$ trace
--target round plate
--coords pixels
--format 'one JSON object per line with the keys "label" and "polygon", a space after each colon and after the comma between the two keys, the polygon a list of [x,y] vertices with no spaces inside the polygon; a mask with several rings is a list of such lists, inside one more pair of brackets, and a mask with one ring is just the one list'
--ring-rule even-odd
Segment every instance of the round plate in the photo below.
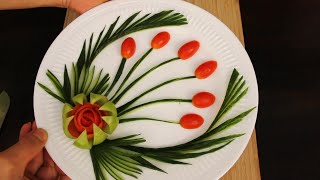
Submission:
{"label": "round plate", "polygon": [[[203,62],[214,59],[218,62],[218,68],[212,77],[204,80],[192,80],[182,81],[164,87],[140,99],[138,104],[161,98],[190,98],[196,93],[202,91],[212,92],[216,97],[216,102],[212,107],[205,109],[198,109],[187,103],[171,103],[155,105],[131,113],[126,117],[134,117],[141,116],[175,120],[179,120],[182,115],[189,113],[196,113],[204,117],[205,123],[201,128],[193,130],[186,130],[177,125],[152,122],[139,122],[120,124],[118,128],[112,137],[117,137],[140,133],[148,141],[141,146],[150,147],[162,147],[180,144],[191,140],[205,132],[216,115],[223,101],[229,79],[235,67],[246,80],[249,92],[227,115],[224,120],[258,105],[258,92],[255,74],[249,58],[241,44],[236,37],[227,27],[211,14],[191,4],[177,0],[164,1],[154,0],[120,0],[107,3],[95,8],[76,19],[56,38],[46,54],[39,69],[36,81],[47,85],[50,89],[54,89],[45,74],[48,69],[54,73],[59,80],[63,81],[63,72],[65,63],[70,70],[71,62],[76,62],[80,53],[84,40],[89,40],[91,33],[95,33],[94,40],[98,34],[105,26],[109,27],[118,16],[120,16],[119,24],[134,13],[140,11],[140,16],[149,13],[155,13],[165,10],[174,10],[185,15],[188,20],[188,25],[156,28],[135,33],[130,35],[136,40],[137,50],[133,58],[129,59],[123,72],[126,74],[139,57],[150,48],[150,42],[155,35],[162,31],[168,31],[171,35],[171,39],[168,45],[161,49],[153,51],[132,76],[131,81],[153,66],[163,61],[177,56],[177,52],[180,46],[191,40],[197,40],[201,43],[201,47],[197,54],[187,61],[178,61],[162,67],[145,78],[126,95],[117,105],[121,105],[147,89],[174,77],[192,76],[195,68]],[[62,104],[43,91],[36,83],[34,93],[34,104],[35,116],[38,126],[47,130],[49,137],[46,147],[50,155],[61,169],[72,179],[82,179],[86,180],[95,178],[89,151],[77,148],[73,145],[73,141],[65,136],[62,129]],[[218,179],[233,165],[240,156],[248,142],[253,130],[258,110],[253,111],[242,122],[222,133],[221,136],[239,133],[245,133],[243,137],[238,138],[226,147],[214,153],[202,156],[198,158],[186,160],[193,165],[188,166],[159,163],[159,167],[165,170],[168,174],[145,169],[138,179],[182,179],[186,180],[201,179]],[[105,73],[109,72],[112,80],[121,61],[120,47],[124,37],[105,48],[96,58],[94,64],[99,68],[103,68]]]}

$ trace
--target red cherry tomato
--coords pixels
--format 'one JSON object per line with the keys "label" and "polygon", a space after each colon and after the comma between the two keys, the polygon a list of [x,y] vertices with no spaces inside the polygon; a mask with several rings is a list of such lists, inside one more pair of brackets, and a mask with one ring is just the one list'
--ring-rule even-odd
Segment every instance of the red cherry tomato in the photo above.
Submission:
{"label": "red cherry tomato", "polygon": [[204,63],[199,66],[198,67],[195,71],[195,76],[199,79],[204,79],[208,77],[212,74],[213,74],[217,67],[217,62],[215,61],[208,61]]}
{"label": "red cherry tomato", "polygon": [[125,39],[122,44],[121,50],[121,54],[123,58],[127,59],[131,58],[134,54],[136,50],[136,44],[134,39],[130,37],[126,39]]}
{"label": "red cherry tomato", "polygon": [[212,94],[208,92],[201,92],[199,93],[194,96],[193,95],[192,101],[193,105],[198,108],[206,108],[212,105],[215,101],[215,96]]}
{"label": "red cherry tomato", "polygon": [[179,58],[183,60],[189,59],[191,57],[199,50],[200,44],[198,41],[194,40],[195,41],[191,41],[185,44],[179,49],[178,54]]}
{"label": "red cherry tomato", "polygon": [[199,127],[204,123],[204,119],[199,115],[195,114],[186,114],[188,115],[184,115],[180,120],[180,124],[183,128],[188,129],[195,129]]}
{"label": "red cherry tomato", "polygon": [[153,39],[151,43],[151,45],[153,49],[159,49],[163,47],[169,42],[170,38],[170,34],[167,32],[160,32],[160,33],[156,35]]}

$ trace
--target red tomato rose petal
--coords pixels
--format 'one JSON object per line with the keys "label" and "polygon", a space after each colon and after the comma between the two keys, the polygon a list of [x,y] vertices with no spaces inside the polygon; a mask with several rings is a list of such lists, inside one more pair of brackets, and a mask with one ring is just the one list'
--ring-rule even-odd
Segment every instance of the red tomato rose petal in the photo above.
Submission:
{"label": "red tomato rose petal", "polygon": [[71,120],[71,121],[68,126],[68,130],[71,135],[76,138],[78,138],[79,137],[81,133],[78,132],[75,126],[74,121],[75,120]]}
{"label": "red tomato rose petal", "polygon": [[92,139],[93,139],[94,135],[95,134],[87,134],[87,136],[89,140]]}
{"label": "red tomato rose petal", "polygon": [[93,125],[91,124],[90,126],[86,127],[87,133],[88,134],[92,134],[93,132]]}

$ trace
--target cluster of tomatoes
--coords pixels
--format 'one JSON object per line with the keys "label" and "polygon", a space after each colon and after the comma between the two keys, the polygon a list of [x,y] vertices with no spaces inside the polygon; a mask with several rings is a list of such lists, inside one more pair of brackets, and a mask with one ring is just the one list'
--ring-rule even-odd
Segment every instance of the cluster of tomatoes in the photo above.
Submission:
{"label": "cluster of tomatoes", "polygon": [[[178,52],[178,58],[182,60],[186,60],[192,57],[200,49],[200,44],[197,40],[193,40],[181,46]],[[212,93],[208,92],[201,92],[197,94],[192,98],[192,103],[195,107],[200,108],[206,108],[212,105],[215,101],[215,97]],[[196,114],[187,114],[182,117],[179,122],[182,127],[186,129],[194,129],[200,127],[204,123],[204,119],[200,115]],[[194,72],[195,77],[199,79],[204,79],[208,77],[213,74],[217,67],[217,62],[213,60],[205,62],[198,66]],[[121,48],[121,54],[123,58],[127,59],[131,58],[134,54],[136,50],[136,44],[133,38],[129,37],[123,41]],[[151,44],[152,49],[159,49],[165,46],[169,42],[170,38],[170,34],[167,32],[161,32],[152,39]]]}

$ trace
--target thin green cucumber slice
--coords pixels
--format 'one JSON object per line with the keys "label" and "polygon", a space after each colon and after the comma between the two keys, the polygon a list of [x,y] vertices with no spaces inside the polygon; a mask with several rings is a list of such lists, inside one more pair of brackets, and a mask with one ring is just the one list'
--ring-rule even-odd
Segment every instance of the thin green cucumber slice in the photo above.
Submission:
{"label": "thin green cucumber slice", "polygon": [[80,73],[79,82],[78,87],[78,91],[81,92],[81,88],[83,85],[85,81],[85,78],[87,70],[85,69],[87,69],[86,65],[84,65]]}
{"label": "thin green cucumber slice", "polygon": [[101,106],[105,104],[107,101],[108,103],[108,101],[107,97],[106,97],[102,95],[91,93],[90,94],[90,103],[93,104],[97,104]]}
{"label": "thin green cucumber slice", "polygon": [[117,127],[119,123],[119,118],[114,116],[103,116],[102,118],[107,124],[106,128],[106,132],[109,134],[112,134]]}
{"label": "thin green cucumber slice", "polygon": [[71,121],[73,120],[74,116],[70,116],[72,117],[63,118],[63,130],[65,134],[68,138],[75,139],[75,137],[73,137],[70,133],[68,129],[68,127]]}
{"label": "thin green cucumber slice", "polygon": [[75,139],[74,145],[82,149],[91,149],[92,147],[92,143],[91,139],[89,142],[87,135],[87,131],[85,129],[76,140]]}
{"label": "thin green cucumber slice", "polygon": [[111,116],[117,116],[117,110],[114,104],[110,101],[109,101],[106,103],[102,106],[101,106],[99,110],[107,111],[111,112]]}
{"label": "thin green cucumber slice", "polygon": [[72,100],[76,105],[80,104],[83,105],[86,101],[87,103],[87,98],[85,94],[84,93],[80,93],[82,94],[79,94],[73,97]]}
{"label": "thin green cucumber slice", "polygon": [[108,135],[101,129],[95,124],[93,122],[93,130],[94,134],[93,141],[93,145],[97,145],[101,143],[107,139]]}
{"label": "thin green cucumber slice", "polygon": [[63,115],[62,113],[63,120],[67,118],[68,117],[68,113],[73,110],[73,106],[67,103],[65,103],[63,107]]}
{"label": "thin green cucumber slice", "polygon": [[89,69],[89,73],[88,76],[87,81],[84,86],[83,92],[87,93],[87,91],[89,88],[92,82],[94,75],[95,70],[95,66],[94,65],[92,69]]}

